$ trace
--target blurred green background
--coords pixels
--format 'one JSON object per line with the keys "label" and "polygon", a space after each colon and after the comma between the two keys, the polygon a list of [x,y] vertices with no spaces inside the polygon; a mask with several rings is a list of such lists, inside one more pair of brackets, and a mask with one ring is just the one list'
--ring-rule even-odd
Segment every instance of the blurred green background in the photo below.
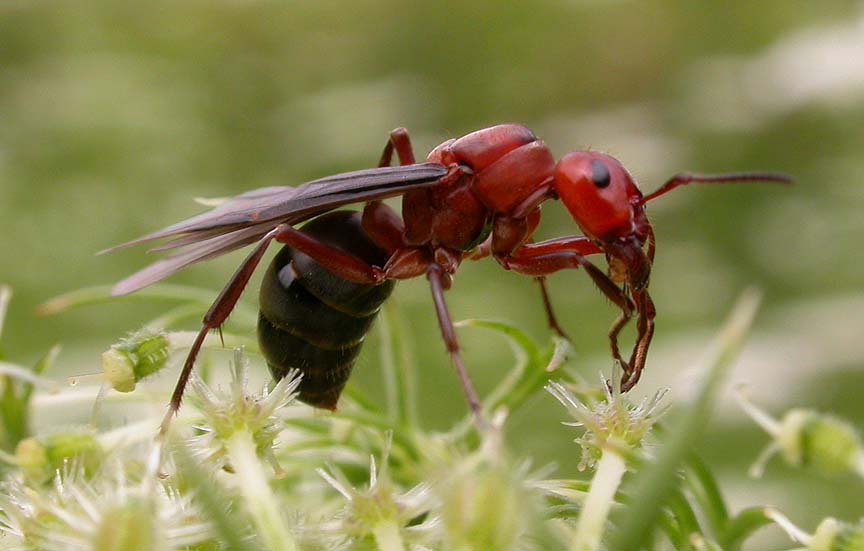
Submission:
{"label": "blurred green background", "polygon": [[[406,125],[420,154],[451,137],[500,122],[520,122],[534,129],[558,155],[580,147],[606,151],[620,158],[647,191],[678,171],[780,170],[796,176],[796,186],[691,187],[650,205],[659,247],[651,286],[659,314],[655,344],[637,397],[668,385],[677,399],[689,391],[688,374],[735,295],[748,284],[764,289],[767,302],[734,380],[751,383],[753,399],[777,413],[794,404],[830,409],[859,423],[864,417],[861,333],[864,328],[861,239],[864,228],[864,3],[848,1],[798,2],[783,0],[712,2],[675,1],[407,2],[283,2],[275,1],[31,2],[10,0],[0,6],[0,279],[16,291],[2,343],[8,358],[30,363],[55,341],[65,345],[60,364],[70,374],[97,370],[99,351],[162,310],[124,300],[48,318],[34,317],[35,306],[55,295],[83,286],[112,283],[148,262],[138,249],[96,258],[93,252],[197,213],[192,198],[227,196],[260,186],[289,184],[374,165],[390,129]],[[758,483],[746,479],[744,470],[766,440],[733,404],[730,391],[703,443],[703,455],[721,473],[735,505],[776,504],[807,528],[829,513],[850,521],[864,513],[864,489],[857,481],[816,479],[775,463]],[[547,334],[536,285],[486,262],[464,265],[448,298],[455,318],[492,317],[515,323],[542,340]],[[400,283],[395,299],[412,325],[421,377],[422,419],[442,429],[465,410],[440,342],[425,280]],[[616,313],[580,272],[555,275],[550,284],[562,322],[576,342],[575,368],[592,382],[610,368],[605,333]],[[512,420],[510,439],[517,451],[572,472],[579,461],[571,430],[558,424],[565,414],[549,396],[539,396]],[[483,391],[513,362],[499,338],[474,329],[461,331],[468,367]],[[183,272],[170,281],[218,289],[240,259],[236,255]],[[352,383],[373,395],[381,395],[373,337]],[[576,231],[560,205],[546,206],[540,237],[562,236]],[[766,529],[762,548],[780,548],[780,535]]]}

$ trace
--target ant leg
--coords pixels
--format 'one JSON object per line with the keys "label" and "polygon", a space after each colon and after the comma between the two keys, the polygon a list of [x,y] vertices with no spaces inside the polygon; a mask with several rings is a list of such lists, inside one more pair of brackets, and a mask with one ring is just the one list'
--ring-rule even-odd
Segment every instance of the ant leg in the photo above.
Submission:
{"label": "ant leg", "polygon": [[[376,244],[391,253],[397,249],[405,246],[403,236],[405,229],[404,224],[398,214],[378,200],[367,203],[364,208],[362,222],[363,228]],[[379,162],[378,167],[386,167],[391,165],[394,149],[401,165],[415,164],[415,158],[408,133],[405,128],[400,127],[391,131]]]}
{"label": "ant leg", "polygon": [[630,360],[631,374],[625,373],[621,385],[622,393],[630,390],[638,381],[644,368],[648,350],[654,333],[654,320],[656,313],[653,301],[647,291],[641,291],[633,295],[637,303],[637,308],[640,313],[638,321],[638,336]]}
{"label": "ant leg", "polygon": [[459,351],[459,346],[454,327],[448,311],[444,297],[444,290],[445,286],[443,269],[435,263],[430,263],[426,271],[430,286],[441,333],[453,366],[459,378],[466,400],[473,415],[475,423],[480,430],[484,429],[486,425],[482,415],[480,403],[463,363]]}
{"label": "ant leg", "polygon": [[511,269],[523,274],[537,277],[551,274],[563,269],[583,267],[600,290],[615,304],[623,310],[632,310],[632,304],[619,287],[601,270],[588,260],[586,256],[603,252],[599,247],[583,236],[575,236],[552,239],[536,243],[526,243],[508,255],[499,255],[495,257],[505,269]]}
{"label": "ant leg", "polygon": [[390,279],[406,279],[422,275],[431,261],[426,249],[407,247],[400,245],[394,249],[385,267],[375,266],[343,250],[322,242],[310,235],[299,231],[287,225],[282,225],[275,235],[275,239],[312,258],[324,268],[343,279],[357,283],[374,285]]}
{"label": "ant leg", "polygon": [[287,225],[281,225],[274,236],[278,242],[289,245],[296,250],[309,256],[324,268],[343,279],[356,283],[367,284],[378,284],[384,279],[383,271],[379,268],[371,265],[357,257],[340,249],[324,243],[310,235],[299,231]]}
{"label": "ant leg", "polygon": [[620,351],[618,345],[618,336],[620,332],[632,318],[632,311],[623,311],[613,323],[608,332],[608,338],[610,343],[610,347],[613,357],[622,367],[624,377],[629,376],[630,368],[630,364],[624,361],[620,354]]}
{"label": "ant leg", "polygon": [[[499,257],[499,261],[505,268],[536,277],[548,275],[563,269],[582,267],[605,296],[620,309],[621,313],[612,326],[609,332],[610,347],[613,357],[623,368],[625,377],[630,377],[632,370],[629,364],[622,359],[618,346],[617,338],[620,331],[632,317],[635,305],[607,275],[584,256],[603,252],[584,236],[577,236],[554,239],[522,246],[509,256]],[[646,341],[642,356],[643,363],[648,343]]]}
{"label": "ant leg", "polygon": [[530,260],[536,260],[537,264],[532,265],[531,261],[527,262],[523,259],[507,260],[506,267],[528,275],[536,275],[544,273],[552,273],[561,269],[583,267],[594,283],[608,299],[620,309],[621,313],[612,326],[608,334],[610,348],[613,358],[622,367],[625,377],[630,377],[633,370],[630,365],[621,356],[618,344],[618,335],[620,331],[632,317],[634,305],[614,282],[604,273],[586,259],[575,253],[569,253],[565,251],[537,257]]}
{"label": "ant leg", "polygon": [[545,276],[539,276],[534,279],[538,282],[540,289],[544,308],[546,315],[548,324],[551,330],[560,337],[570,342],[572,342],[560,326],[554,313],[547,287]]}
{"label": "ant leg", "polygon": [[383,167],[390,166],[394,149],[397,154],[401,165],[408,165],[416,163],[413,150],[407,130],[401,127],[390,132],[389,137],[381,156],[378,166]]}
{"label": "ant leg", "polygon": [[263,256],[268,246],[280,230],[276,228],[264,236],[255,248],[244,260],[221,291],[203,318],[202,327],[196,337],[190,349],[172,395],[167,412],[161,424],[160,435],[165,436],[171,421],[179,409],[187,382],[191,374],[197,356],[209,331],[213,329],[219,329],[232,311],[255,269]]}
{"label": "ant leg", "polygon": [[[540,209],[535,205],[533,209],[517,217],[503,216],[496,216],[492,225],[492,231],[488,239],[480,245],[472,257],[473,261],[493,253],[496,258],[508,257],[531,241],[531,236],[540,222]],[[539,285],[548,325],[553,332],[565,340],[571,341],[558,322],[554,313],[544,275],[535,278]],[[580,246],[584,245],[584,240],[580,240]],[[541,189],[544,194],[547,192]]]}
{"label": "ant leg", "polygon": [[366,234],[380,247],[390,254],[406,246],[403,238],[405,227],[401,217],[391,208],[380,201],[374,201],[366,204],[363,211],[361,225]]}

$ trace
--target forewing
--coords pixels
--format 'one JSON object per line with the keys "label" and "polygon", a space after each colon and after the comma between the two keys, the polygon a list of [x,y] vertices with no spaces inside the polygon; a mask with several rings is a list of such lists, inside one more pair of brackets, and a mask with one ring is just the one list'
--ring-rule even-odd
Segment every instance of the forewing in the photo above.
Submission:
{"label": "forewing", "polygon": [[296,187],[273,187],[254,190],[237,196],[211,210],[160,230],[102,252],[107,252],[165,238],[174,238],[153,250],[179,249],[174,254],[155,262],[118,283],[112,290],[113,295],[129,294],[163,279],[190,265],[222,255],[257,241],[281,223],[297,223],[316,215],[348,204],[369,201],[398,195],[412,189],[433,186],[449,171],[442,165],[431,162],[412,165],[378,168],[339,174],[306,183]]}
{"label": "forewing", "polygon": [[[211,210],[136,239],[105,250],[99,254],[174,236],[200,233],[207,238],[234,231],[244,226],[255,225],[273,220],[284,221],[298,221],[319,213],[348,204],[395,196],[413,188],[433,185],[447,173],[447,168],[437,163],[421,163],[412,165],[376,168],[339,174],[306,183],[296,187],[272,187],[258,189],[239,195]],[[187,239],[183,244],[196,241]],[[170,244],[159,248],[172,248]]]}
{"label": "forewing", "polygon": [[276,226],[272,222],[254,226],[250,226],[222,235],[210,238],[188,246],[184,249],[163,259],[157,261],[117,283],[112,289],[112,295],[117,296],[129,294],[155,283],[193,264],[217,257],[245,246],[259,240]]}
{"label": "forewing", "polygon": [[[291,200],[290,212],[294,214],[301,215],[321,212],[323,206],[328,209],[348,204],[389,197],[401,194],[411,189],[432,185],[438,182],[449,171],[445,166],[435,163],[421,163],[419,164],[391,167],[382,167],[339,174],[309,182],[297,188],[297,193]],[[262,209],[261,217],[265,219],[282,217],[287,205],[277,205],[268,209]]]}

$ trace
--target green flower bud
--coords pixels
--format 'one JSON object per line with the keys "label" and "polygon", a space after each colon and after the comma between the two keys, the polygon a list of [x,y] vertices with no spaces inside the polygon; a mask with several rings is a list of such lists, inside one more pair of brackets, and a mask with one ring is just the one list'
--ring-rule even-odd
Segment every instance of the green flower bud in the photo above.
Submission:
{"label": "green flower bud", "polygon": [[737,396],[742,407],[774,440],[761,454],[751,469],[751,475],[757,476],[761,475],[764,466],[774,453],[779,452],[790,465],[811,469],[824,474],[834,474],[852,472],[864,476],[864,451],[860,437],[854,427],[844,420],[832,415],[799,408],[789,410],[779,422],[749,401],[743,393],[743,389],[739,389]]}
{"label": "green flower bud", "polygon": [[113,388],[120,392],[132,392],[139,381],[163,368],[169,356],[170,350],[170,343],[167,335],[163,332],[156,332],[145,330],[131,335],[115,344],[108,350],[102,354],[102,367],[106,379]]}
{"label": "green flower bud", "polygon": [[20,441],[16,447],[14,456],[15,462],[30,479],[36,479],[43,478],[43,473],[48,467],[48,459],[45,447],[40,444],[35,438],[27,438]]}
{"label": "green flower bud", "polygon": [[40,483],[51,479],[57,471],[62,468],[67,460],[76,460],[87,475],[91,474],[97,470],[105,456],[103,449],[94,435],[87,431],[58,433],[42,437],[28,438],[19,442],[15,452],[16,464],[20,467],[27,478]]}
{"label": "green flower bud", "polygon": [[828,518],[820,523],[808,544],[807,549],[810,551],[864,551],[864,526],[844,523],[832,518]]}
{"label": "green flower bud", "polygon": [[523,481],[518,478],[509,466],[492,461],[483,461],[475,466],[470,459],[455,465],[452,474],[445,479],[438,489],[441,502],[442,519],[446,528],[445,532],[448,540],[447,549],[510,549],[515,547],[527,528],[530,519],[535,512],[533,503],[525,489]]}
{"label": "green flower bud", "polygon": [[119,549],[131,551],[145,551],[162,547],[155,545],[158,533],[152,504],[145,499],[133,497],[126,502],[104,512],[94,535],[91,548],[95,551],[110,551]]}
{"label": "green flower bud", "polygon": [[780,424],[780,430],[776,437],[784,458],[792,465],[808,468],[827,474],[835,474],[852,471],[861,460],[861,440],[854,428],[847,422],[832,415],[819,413],[811,410],[793,409],[784,416]]}

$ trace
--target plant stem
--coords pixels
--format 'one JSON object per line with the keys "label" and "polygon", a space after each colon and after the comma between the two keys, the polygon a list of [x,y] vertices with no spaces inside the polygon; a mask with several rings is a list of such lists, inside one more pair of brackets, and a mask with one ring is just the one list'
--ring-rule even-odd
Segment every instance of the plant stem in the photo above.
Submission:
{"label": "plant stem", "polygon": [[382,551],[404,551],[404,547],[400,532],[399,526],[393,520],[378,522],[373,529],[373,534],[378,548]]}
{"label": "plant stem", "polygon": [[256,447],[251,434],[246,430],[236,430],[226,443],[231,464],[238,478],[238,485],[247,509],[255,524],[266,548],[275,551],[294,551],[298,548],[295,540],[287,529],[285,520],[280,513],[281,507],[271,490],[264,474],[265,470],[256,453]]}
{"label": "plant stem", "polygon": [[577,551],[595,551],[599,550],[609,512],[613,504],[616,493],[626,469],[626,464],[623,457],[613,449],[604,449],[600,459],[581,513],[579,517],[573,549]]}
{"label": "plant stem", "polygon": [[407,323],[400,315],[398,309],[392,302],[388,300],[381,313],[380,329],[381,339],[381,356],[387,399],[389,418],[396,424],[403,424],[409,427],[416,427],[418,423],[417,409],[416,372],[413,353],[410,339],[405,330]]}

